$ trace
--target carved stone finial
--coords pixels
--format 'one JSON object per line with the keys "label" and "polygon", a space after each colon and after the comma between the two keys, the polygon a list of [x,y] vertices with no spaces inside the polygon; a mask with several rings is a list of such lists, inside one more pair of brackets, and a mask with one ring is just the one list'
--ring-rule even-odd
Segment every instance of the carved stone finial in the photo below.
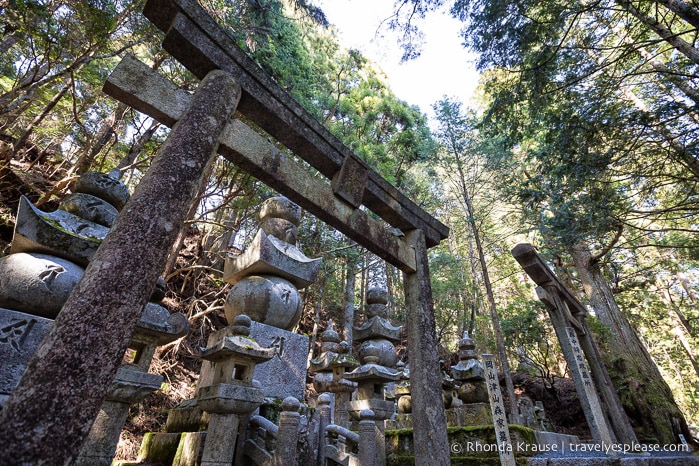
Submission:
{"label": "carved stone finial", "polygon": [[332,403],[333,399],[332,395],[329,393],[325,392],[321,394],[320,394],[318,398],[318,404],[321,406],[325,405],[329,405]]}
{"label": "carved stone finial", "polygon": [[236,316],[233,320],[232,326],[231,330],[234,335],[249,336],[250,332],[251,321],[250,317],[244,314],[241,314]]}
{"label": "carved stone finial", "polygon": [[374,420],[375,416],[375,414],[373,410],[369,409],[362,409],[359,414],[360,420]]}
{"label": "carved stone finial", "polygon": [[462,360],[477,359],[478,357],[475,350],[475,344],[473,340],[469,336],[467,331],[464,331],[462,338],[459,343],[459,359]]}
{"label": "carved stone finial", "polygon": [[298,412],[299,408],[300,408],[300,404],[299,400],[294,397],[290,396],[289,396],[282,401],[282,411],[293,412]]}
{"label": "carved stone finial", "polygon": [[387,305],[388,303],[388,293],[386,289],[375,287],[377,288],[372,288],[367,291],[366,301],[367,305],[366,310],[366,318],[370,319],[376,316],[386,318],[388,311]]}
{"label": "carved stone finial", "polygon": [[301,219],[301,208],[286,198],[281,196],[268,199],[262,204],[260,212],[260,226],[267,235],[273,236],[289,244],[295,245],[297,241],[298,229]]}
{"label": "carved stone finial", "polygon": [[325,330],[321,333],[320,338],[322,342],[321,347],[321,352],[337,352],[340,340],[339,334],[335,331],[334,324],[332,319],[330,319],[327,326]]}

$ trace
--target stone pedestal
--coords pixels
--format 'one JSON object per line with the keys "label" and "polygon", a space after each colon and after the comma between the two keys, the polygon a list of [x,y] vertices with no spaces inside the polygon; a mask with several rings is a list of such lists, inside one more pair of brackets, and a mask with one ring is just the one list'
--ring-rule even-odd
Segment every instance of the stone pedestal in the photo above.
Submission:
{"label": "stone pedestal", "polygon": [[253,321],[250,327],[250,336],[262,347],[274,348],[275,352],[274,357],[265,363],[255,367],[254,379],[260,382],[265,396],[281,399],[291,396],[301,400],[305,398],[305,391],[306,369],[309,346],[309,340],[307,336],[298,334]]}
{"label": "stone pedestal", "polygon": [[53,320],[7,309],[0,308],[0,409],[13,390],[34,353],[36,348],[48,331],[53,322]]}

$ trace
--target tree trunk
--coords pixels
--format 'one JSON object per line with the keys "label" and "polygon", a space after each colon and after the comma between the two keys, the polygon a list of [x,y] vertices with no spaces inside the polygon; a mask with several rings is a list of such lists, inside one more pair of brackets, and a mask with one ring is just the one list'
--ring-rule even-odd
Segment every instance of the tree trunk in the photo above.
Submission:
{"label": "tree trunk", "polygon": [[121,159],[115,168],[119,170],[120,174],[119,177],[130,167],[135,163],[144,146],[152,137],[160,126],[159,122],[152,120],[151,124],[148,129],[133,142],[129,150],[128,154]]}
{"label": "tree trunk", "polygon": [[676,50],[684,55],[696,64],[699,64],[699,51],[693,45],[681,38],[675,33],[669,29],[659,20],[649,16],[642,12],[628,0],[617,0],[618,4],[642,23],[653,31],[664,40],[675,48]]}
{"label": "tree trunk", "polygon": [[16,155],[20,149],[22,149],[37,125],[39,125],[55,107],[71,87],[70,83],[66,83],[60,90],[43,109],[24,130],[20,137],[15,142],[13,146],[13,151]]}
{"label": "tree trunk", "polygon": [[[357,259],[353,251],[350,251],[346,258],[346,268],[345,272],[346,276],[343,298],[343,314],[342,331],[343,339],[348,342],[350,348],[352,348],[353,340],[352,331],[355,313],[354,300],[355,296],[357,263]],[[355,244],[350,239],[350,244]]]}
{"label": "tree trunk", "polygon": [[470,196],[465,182],[465,178],[459,162],[458,169],[461,181],[462,195],[467,210],[468,222],[471,228],[476,250],[480,264],[482,278],[490,311],[492,324],[502,370],[505,379],[507,395],[508,396],[511,414],[510,423],[519,423],[519,412],[512,379],[511,372],[501,328],[492,286],[489,277],[487,263],[480,239],[480,235],[475,222],[474,214]]}
{"label": "tree trunk", "polygon": [[615,386],[620,391],[619,396],[629,416],[636,425],[637,433],[640,440],[652,443],[673,444],[679,443],[678,434],[684,433],[687,439],[691,438],[683,415],[676,404],[671,390],[663,378],[657,366],[634,330],[619,308],[614,298],[612,290],[602,274],[598,262],[594,260],[587,245],[579,244],[570,249],[573,262],[582,282],[586,294],[598,320],[612,333],[606,344],[607,354],[603,354]]}
{"label": "tree trunk", "polygon": [[129,107],[122,103],[118,103],[110,115],[105,121],[97,134],[93,140],[93,144],[86,147],[82,154],[71,168],[70,173],[76,173],[80,174],[84,173],[90,169],[96,156],[102,151],[109,141],[116,133],[117,129]]}
{"label": "tree trunk", "polygon": [[672,333],[677,338],[691,363],[698,378],[699,376],[699,364],[689,341],[690,336],[689,332],[690,328],[685,316],[672,298],[671,292],[669,286],[665,286],[659,291],[667,307],[670,318],[673,323]]}
{"label": "tree trunk", "polygon": [[27,367],[0,415],[0,438],[4,442],[0,454],[0,463],[6,466],[72,464],[78,453],[107,394],[144,307],[165,264],[167,250],[172,244],[202,181],[203,172],[215,152],[220,135],[236,107],[240,97],[240,88],[228,73],[213,70],[201,83],[189,107],[174,129],[92,260]]}
{"label": "tree trunk", "polygon": [[657,1],[679,16],[695,28],[699,28],[699,10],[692,5],[682,0],[655,0]]}
{"label": "tree trunk", "polygon": [[7,52],[17,41],[17,37],[15,33],[11,33],[4,36],[0,41],[0,56]]}

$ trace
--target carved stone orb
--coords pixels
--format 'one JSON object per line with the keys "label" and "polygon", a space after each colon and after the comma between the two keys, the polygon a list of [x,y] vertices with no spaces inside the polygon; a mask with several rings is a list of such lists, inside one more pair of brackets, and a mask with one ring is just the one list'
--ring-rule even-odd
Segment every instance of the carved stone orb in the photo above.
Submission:
{"label": "carved stone orb", "polygon": [[84,269],[67,260],[43,254],[31,253],[16,253],[0,258],[0,307],[48,318],[55,318],[58,314],[69,295],[84,273]]}
{"label": "carved stone orb", "polygon": [[364,342],[360,345],[359,352],[360,361],[364,359],[368,348],[372,346],[377,348],[378,352],[378,361],[376,364],[390,368],[394,367],[397,361],[397,357],[395,347],[389,340],[383,339],[372,339]]}
{"label": "carved stone orb", "polygon": [[238,314],[246,314],[253,320],[271,326],[288,330],[292,329],[301,317],[302,307],[302,300],[296,288],[288,281],[279,277],[267,275],[263,276],[249,276],[234,285],[225,301],[224,308],[227,319],[230,325]]}
{"label": "carved stone orb", "polygon": [[459,398],[464,404],[475,403],[485,403],[489,402],[487,388],[484,382],[480,381],[476,382],[463,382],[458,391]]}
{"label": "carved stone orb", "polygon": [[404,395],[399,398],[397,404],[398,412],[402,414],[407,414],[412,412],[412,408],[411,397],[410,395]]}

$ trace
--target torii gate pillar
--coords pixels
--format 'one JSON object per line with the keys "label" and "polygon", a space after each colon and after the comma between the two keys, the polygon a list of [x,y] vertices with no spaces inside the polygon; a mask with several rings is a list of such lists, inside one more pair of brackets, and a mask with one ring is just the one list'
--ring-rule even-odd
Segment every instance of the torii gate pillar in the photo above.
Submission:
{"label": "torii gate pillar", "polygon": [[512,254],[532,280],[538,285],[536,290],[539,298],[546,306],[576,387],[592,436],[597,442],[609,445],[616,442],[627,444],[639,443],[602,361],[596,344],[591,336],[586,322],[587,310],[552,272],[530,244],[523,243],[518,245],[512,250]]}

